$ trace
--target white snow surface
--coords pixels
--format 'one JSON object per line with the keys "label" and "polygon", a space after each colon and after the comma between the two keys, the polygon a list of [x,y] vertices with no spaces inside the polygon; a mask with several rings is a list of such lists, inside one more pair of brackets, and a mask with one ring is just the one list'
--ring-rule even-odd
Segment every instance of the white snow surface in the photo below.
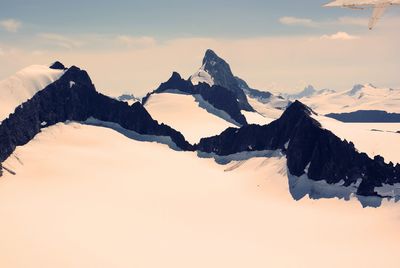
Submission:
{"label": "white snow surface", "polygon": [[7,118],[10,114],[14,112],[16,107],[17,107],[34,96],[39,91],[43,89],[48,85],[59,79],[64,74],[64,70],[58,70],[52,69],[47,66],[37,65],[33,65],[23,69],[7,79],[0,81],[0,122]]}
{"label": "white snow surface", "polygon": [[381,88],[377,88],[369,84],[363,85],[355,85],[353,89],[343,92],[338,92],[316,95],[309,97],[305,97],[300,99],[301,102],[307,105],[315,111],[321,114],[336,113],[342,113],[351,112],[359,110],[381,110],[393,113],[400,113],[400,89]]}
{"label": "white snow surface", "polygon": [[197,85],[200,83],[206,83],[212,86],[214,85],[214,81],[211,75],[204,69],[204,64],[198,71],[191,76],[190,76],[189,80],[191,81],[193,85]]}
{"label": "white snow surface", "polygon": [[264,116],[261,114],[257,112],[255,112],[241,111],[241,112],[245,117],[247,121],[248,124],[252,124],[265,125],[271,123],[275,119]]}
{"label": "white snow surface", "polygon": [[261,114],[265,118],[272,121],[275,119],[277,119],[282,115],[288,104],[288,101],[275,96],[276,95],[272,95],[271,98],[267,99],[268,100],[263,99],[261,100],[247,96],[248,101],[249,103],[257,113]]}
{"label": "white snow surface", "polygon": [[398,267],[398,247],[400,240],[400,213],[398,205],[386,202],[378,209],[362,209],[357,200],[346,202],[334,199],[317,201],[305,198],[295,202],[289,193],[285,157],[256,158],[220,166],[211,159],[198,158],[194,152],[176,152],[161,144],[134,141],[110,129],[69,123],[46,128],[25,146],[17,148],[16,153],[7,160],[5,165],[16,172],[15,176],[5,173],[0,183],[0,266],[17,268],[72,267],[298,267],[378,267],[384,263],[386,267]]}
{"label": "white snow surface", "polygon": [[400,123],[344,123],[334,119],[319,115],[314,115],[313,113],[312,117],[321,123],[322,127],[332,132],[337,136],[342,139],[353,142],[356,148],[361,152],[367,153],[369,157],[373,158],[376,155],[384,156],[386,164],[392,161],[394,163],[400,163],[400,134],[395,132],[400,128]]}
{"label": "white snow surface", "polygon": [[145,104],[145,107],[152,117],[159,122],[166,124],[181,132],[190,143],[197,143],[202,138],[217,135],[229,127],[236,127],[234,124],[230,123],[222,118],[211,113],[199,106],[199,102],[196,102],[196,98],[191,95],[181,94],[177,93],[168,93],[152,94]]}

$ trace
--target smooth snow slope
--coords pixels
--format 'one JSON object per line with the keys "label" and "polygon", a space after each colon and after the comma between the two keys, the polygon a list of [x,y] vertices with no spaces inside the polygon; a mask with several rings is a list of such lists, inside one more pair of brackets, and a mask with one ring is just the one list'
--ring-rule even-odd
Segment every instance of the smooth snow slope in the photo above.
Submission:
{"label": "smooth snow slope", "polygon": [[287,100],[283,100],[277,97],[273,96],[267,101],[262,102],[258,99],[247,96],[248,101],[249,103],[256,111],[267,119],[267,121],[272,121],[279,118],[283,113],[286,108],[287,104]]}
{"label": "smooth snow slope", "polygon": [[47,66],[38,65],[34,65],[23,69],[14,75],[4,80],[0,81],[0,122],[7,118],[10,114],[14,112],[15,108],[35,95],[39,91],[43,89],[48,85],[57,80],[64,72],[64,70],[59,70],[51,69]]}
{"label": "smooth snow slope", "polygon": [[[145,107],[154,119],[158,121],[166,124],[181,132],[190,143],[197,143],[202,138],[212,136],[219,134],[227,128],[236,126],[221,118],[208,112],[207,110],[200,107],[194,96],[190,95],[170,93],[163,93],[159,94],[152,94],[146,103]],[[224,113],[222,110],[220,113]]]}
{"label": "smooth snow slope", "polygon": [[368,156],[372,158],[377,155],[381,155],[385,158],[385,162],[389,163],[391,161],[394,163],[400,163],[400,134],[395,132],[400,128],[400,123],[344,123],[328,117],[312,115],[315,119],[321,123],[322,127],[329,130],[342,139],[353,142],[355,146],[360,152],[364,152],[368,154]]}
{"label": "smooth snow slope", "polygon": [[13,157],[5,162],[17,172],[16,176],[5,174],[0,181],[0,267],[14,268],[117,267],[263,267],[381,267],[398,267],[398,246],[400,242],[400,205],[386,203],[378,209],[362,209],[357,201],[322,200],[314,201],[307,199],[296,202],[289,195],[284,158],[258,158],[226,166],[219,166],[210,159],[198,159],[195,153],[171,151],[166,145],[133,141],[109,129],[72,123],[67,125],[61,124],[45,129],[33,141],[17,149],[18,160]]}

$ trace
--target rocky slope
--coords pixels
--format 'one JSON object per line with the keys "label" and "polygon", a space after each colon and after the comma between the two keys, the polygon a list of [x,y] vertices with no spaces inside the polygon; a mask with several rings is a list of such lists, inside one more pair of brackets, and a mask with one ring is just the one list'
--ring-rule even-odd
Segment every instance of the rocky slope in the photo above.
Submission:
{"label": "rocky slope", "polygon": [[29,100],[17,107],[14,113],[1,123],[0,128],[0,162],[4,161],[17,147],[27,143],[44,127],[71,120],[76,121],[84,121],[90,118],[94,118],[98,120],[115,123],[128,130],[132,130],[140,134],[148,135],[165,136],[170,137],[173,142],[180,148],[184,150],[191,150],[192,146],[186,141],[182,134],[178,132],[166,125],[160,124],[153,120],[143,106],[139,103],[135,103],[130,106],[126,103],[110,98],[97,92],[90,78],[86,72],[74,66],[67,70],[62,77],[42,90],[37,93]]}
{"label": "rocky slope", "polygon": [[[233,93],[239,101],[241,109],[248,111],[255,111],[248,102],[247,97],[243,90],[240,87],[238,82],[234,76],[228,63],[217,55],[215,52],[210,49],[209,48],[206,52],[202,62],[202,66],[198,72],[197,72],[188,79],[195,83],[201,81],[205,82],[211,85],[217,85],[227,89]],[[204,76],[208,76],[208,79],[204,79]]]}
{"label": "rocky slope", "polygon": [[321,128],[320,124],[311,117],[312,110],[296,100],[279,119],[266,126],[248,125],[238,129],[230,128],[217,136],[202,139],[195,149],[199,151],[224,156],[241,152],[246,152],[270,150],[280,150],[286,154],[288,169],[292,175],[299,176],[307,174],[308,178],[315,181],[323,180],[330,184],[344,182],[344,186],[358,185],[357,194],[364,196],[373,196],[378,194],[373,190],[385,184],[393,185],[400,182],[400,165],[386,164],[380,155],[371,160],[365,153],[359,153],[351,142],[343,141],[328,130]]}
{"label": "rocky slope", "polygon": [[246,119],[241,112],[240,104],[233,92],[223,87],[216,85],[211,86],[206,83],[200,83],[194,86],[191,81],[185,80],[176,72],[174,72],[171,77],[168,81],[163,83],[155,90],[147,95],[142,101],[143,105],[147,102],[148,98],[153,94],[162,93],[164,92],[177,90],[183,93],[194,95],[199,95],[206,101],[210,104],[217,109],[224,111],[235,121],[240,125],[246,125],[247,123]]}

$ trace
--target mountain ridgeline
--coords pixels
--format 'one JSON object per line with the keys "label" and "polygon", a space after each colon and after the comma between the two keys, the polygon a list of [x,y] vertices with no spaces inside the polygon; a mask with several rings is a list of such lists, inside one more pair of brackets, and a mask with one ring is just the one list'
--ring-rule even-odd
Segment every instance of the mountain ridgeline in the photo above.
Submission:
{"label": "mountain ridgeline", "polygon": [[[124,128],[144,135],[167,136],[182,150],[191,150],[192,146],[186,141],[182,134],[168,126],[163,124],[158,124],[149,114],[141,104],[137,102],[130,106],[126,103],[108,97],[97,92],[90,78],[86,72],[74,66],[67,70],[61,78],[37,93],[29,100],[17,107],[13,114],[12,114],[0,124],[0,163],[9,157],[17,146],[21,146],[32,140],[34,136],[40,132],[41,128],[50,126],[60,122],[73,121],[84,121],[90,118],[94,118],[98,120],[116,123]],[[63,67],[57,64],[58,69]]]}
{"label": "mountain ridgeline", "polygon": [[211,86],[206,83],[200,83],[194,86],[190,80],[185,80],[176,72],[174,72],[168,81],[163,83],[154,91],[148,94],[144,97],[142,101],[143,105],[145,104],[152,94],[167,92],[170,90],[177,90],[183,93],[194,95],[199,95],[206,101],[210,104],[217,109],[224,111],[236,122],[241,125],[246,125],[247,123],[246,119],[241,112],[240,104],[235,94],[231,91],[223,87],[215,85]]}
{"label": "mountain ridgeline", "polygon": [[256,125],[247,125],[239,129],[229,128],[217,136],[201,139],[195,150],[207,153],[211,153],[221,156],[225,156],[237,153],[244,152],[271,150],[280,150],[286,155],[288,169],[291,174],[297,176],[307,174],[309,179],[316,181],[325,181],[330,184],[344,182],[344,186],[356,185],[359,183],[357,194],[364,196],[376,196],[374,188],[387,184],[392,185],[400,182],[400,165],[386,164],[381,156],[376,156],[373,160],[364,153],[359,153],[351,142],[343,141],[328,130],[321,128],[321,124],[311,117],[312,110],[296,100],[283,114],[279,119],[267,125],[262,126]]}

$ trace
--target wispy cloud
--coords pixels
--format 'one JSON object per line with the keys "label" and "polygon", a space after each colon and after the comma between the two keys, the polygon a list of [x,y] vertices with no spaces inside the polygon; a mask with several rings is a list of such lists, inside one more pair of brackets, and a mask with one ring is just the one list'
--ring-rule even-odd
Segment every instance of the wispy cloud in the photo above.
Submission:
{"label": "wispy cloud", "polygon": [[23,24],[19,21],[14,19],[8,19],[4,20],[1,20],[0,23],[0,28],[8,32],[14,33],[18,32],[18,31],[22,25]]}
{"label": "wispy cloud", "polygon": [[352,17],[339,17],[338,19],[334,20],[330,20],[318,21],[308,18],[304,18],[292,17],[289,16],[285,17],[281,17],[279,20],[280,23],[284,25],[292,26],[315,27],[339,26],[364,26],[368,25],[368,19]]}
{"label": "wispy cloud", "polygon": [[60,34],[50,33],[42,33],[37,36],[40,38],[50,42],[60,47],[70,49],[79,47],[83,45],[83,42],[79,40],[68,37]]}
{"label": "wispy cloud", "polygon": [[330,35],[325,35],[321,36],[321,39],[326,40],[343,40],[345,41],[359,39],[359,37],[358,36],[354,36],[349,34],[345,32],[337,32],[337,33]]}
{"label": "wispy cloud", "polygon": [[293,25],[297,25],[309,27],[316,27],[317,25],[313,20],[306,18],[302,18],[286,16],[285,17],[281,17],[279,20],[281,24],[295,26]]}
{"label": "wispy cloud", "polygon": [[158,43],[156,41],[153,37],[145,36],[139,37],[135,36],[123,35],[119,35],[116,39],[118,43],[131,47],[135,47],[139,48],[146,47],[154,46]]}

